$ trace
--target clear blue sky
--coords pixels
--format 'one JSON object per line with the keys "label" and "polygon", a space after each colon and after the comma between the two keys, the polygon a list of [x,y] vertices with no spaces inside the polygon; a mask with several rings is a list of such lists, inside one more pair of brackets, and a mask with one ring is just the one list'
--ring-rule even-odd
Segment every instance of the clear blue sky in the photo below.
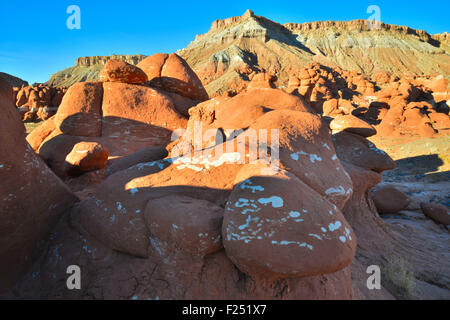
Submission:
{"label": "clear blue sky", "polygon": [[[0,0],[0,71],[10,73],[30,82],[46,82],[51,74],[74,65],[77,57],[95,55],[124,54],[143,54],[150,55],[157,52],[173,52],[186,46],[194,39],[195,35],[207,32],[214,20],[243,14],[247,8],[258,14],[280,23],[293,22],[299,23],[312,21],[335,20],[340,21],[369,18],[366,10],[369,5],[376,4],[381,8],[381,18],[383,22],[409,26],[416,29],[421,29],[433,34],[450,31],[450,0],[378,0],[334,1],[330,0],[308,1],[261,0],[255,1],[188,1],[112,0],[36,0],[30,1]],[[81,30],[69,30],[66,26],[68,15],[65,10],[71,5],[78,5],[81,10]]]}

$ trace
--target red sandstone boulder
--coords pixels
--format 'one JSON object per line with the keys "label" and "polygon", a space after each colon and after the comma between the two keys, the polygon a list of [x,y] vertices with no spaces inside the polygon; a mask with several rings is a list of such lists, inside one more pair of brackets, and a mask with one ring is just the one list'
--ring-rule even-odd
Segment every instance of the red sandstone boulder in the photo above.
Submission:
{"label": "red sandstone boulder", "polygon": [[13,94],[15,104],[21,114],[23,122],[35,122],[41,120],[46,120],[54,115],[60,104],[66,89],[45,86],[42,84],[38,85],[28,86],[20,89],[16,88]]}
{"label": "red sandstone boulder", "polygon": [[377,132],[375,128],[368,123],[352,115],[340,115],[335,118],[330,124],[330,128],[332,129],[334,133],[345,131],[357,134],[364,137],[369,137],[375,135]]}
{"label": "red sandstone boulder", "polygon": [[107,176],[111,175],[119,171],[125,170],[131,167],[140,163],[146,163],[155,161],[163,159],[168,155],[166,148],[160,147],[151,147],[153,148],[148,148],[140,150],[134,153],[116,160],[109,166],[106,172]]}
{"label": "red sandstone boulder", "polygon": [[420,203],[421,208],[424,214],[429,218],[440,224],[446,225],[446,226],[450,225],[450,213],[449,209],[445,206],[440,204],[432,203],[422,203],[424,202]]}
{"label": "red sandstone boulder", "polygon": [[62,133],[77,136],[96,137],[101,135],[101,110],[103,94],[103,90],[102,83],[86,82],[82,82],[72,86],[65,95],[54,119],[55,125]]}
{"label": "red sandstone boulder", "polygon": [[19,107],[20,107],[27,103],[28,101],[27,93],[24,87],[18,92],[17,97],[16,106]]}
{"label": "red sandstone boulder", "polygon": [[440,75],[441,76],[438,76],[433,79],[427,85],[427,87],[435,93],[445,93],[449,91],[449,80]]}
{"label": "red sandstone boulder", "polygon": [[[335,273],[305,278],[293,278],[280,280],[291,289],[279,286],[280,281],[263,278],[249,278],[237,269],[223,250],[204,256],[194,255],[180,250],[174,251],[167,249],[164,243],[153,238],[149,250],[150,258],[146,259],[136,258],[114,251],[87,235],[81,234],[70,226],[63,218],[48,246],[48,253],[40,263],[35,265],[16,287],[7,297],[24,298],[70,299],[143,300],[201,299],[210,300],[245,300],[250,296],[256,299],[266,300],[275,299],[350,299],[354,298],[350,268],[346,268]],[[66,267],[74,264],[80,266],[83,273],[90,277],[82,277],[82,290],[67,290],[65,284],[67,280]],[[59,263],[54,263],[57,256]]]}
{"label": "red sandstone boulder", "polygon": [[336,99],[331,99],[326,101],[325,101],[323,105],[323,115],[333,117],[343,113],[343,111],[339,109],[338,108],[338,100]]}
{"label": "red sandstone boulder", "polygon": [[374,201],[375,205],[377,209],[380,214],[389,214],[396,213],[407,208],[411,200],[408,196],[399,190],[393,187],[386,186],[376,190],[372,192],[372,197]]}
{"label": "red sandstone boulder", "polygon": [[339,102],[339,109],[346,115],[352,115],[353,111],[356,109],[354,105],[351,102],[351,101],[343,99],[340,99]]}
{"label": "red sandstone boulder", "polygon": [[[173,130],[184,128],[187,122],[184,116],[180,115],[177,111],[171,98],[162,90],[121,83],[105,83],[102,107],[103,122],[102,127],[102,135],[112,135],[116,132],[123,132],[128,129],[132,131],[128,135],[132,136],[136,134],[131,126],[129,127],[123,123],[119,126],[114,122],[119,120],[139,122]],[[138,123],[135,124],[138,128]]]}
{"label": "red sandstone boulder", "polygon": [[26,139],[27,141],[35,152],[38,152],[39,148],[43,142],[56,128],[55,122],[54,121],[54,117],[52,117],[45,121],[43,122],[29,134],[27,135]]}
{"label": "red sandstone boulder", "polygon": [[162,90],[148,87],[119,83],[105,83],[104,86],[105,91],[103,99],[102,110],[102,139],[106,139],[111,142],[105,144],[108,148],[112,156],[123,156],[128,155],[142,149],[157,146],[164,146],[171,141],[172,130],[185,129],[187,122],[186,118],[178,112],[171,97]]}
{"label": "red sandstone boulder", "polygon": [[[270,278],[301,277],[308,277],[320,274],[334,272],[341,269],[353,259],[356,248],[356,239],[349,226],[338,209],[332,205],[292,174],[287,172],[281,172],[273,176],[257,176],[251,171],[239,173],[239,180],[246,178],[235,185],[227,204],[223,227],[224,244],[227,254],[233,262],[242,271],[253,276],[264,276]],[[245,166],[242,170],[247,171]]]}
{"label": "red sandstone boulder", "polygon": [[288,87],[291,92],[294,88],[298,88],[299,87],[301,83],[299,78],[297,76],[291,75],[289,78]]}
{"label": "red sandstone boulder", "polygon": [[[289,110],[275,110],[260,117],[250,128],[256,131],[261,130],[274,130],[278,134],[279,144],[279,157],[282,167],[287,168],[304,183],[331,203],[341,209],[350,196],[353,190],[351,181],[338,159],[333,144],[328,127],[322,119],[312,113]],[[268,147],[272,145],[272,135],[268,141]],[[322,173],[326,171],[326,175]]]}
{"label": "red sandstone boulder", "polygon": [[[161,159],[165,154],[147,149],[117,160],[108,177],[91,196],[80,203],[71,211],[70,224],[77,229],[71,229],[66,221],[62,221],[56,237],[49,247],[49,253],[62,244],[58,252],[65,266],[67,262],[79,264],[90,277],[84,282],[81,296],[123,298],[244,298],[250,296],[261,298],[314,298],[351,297],[351,276],[348,267],[355,255],[356,237],[341,212],[354,190],[358,195],[367,191],[365,184],[380,180],[376,171],[389,166],[386,155],[376,158],[377,149],[362,137],[346,132],[335,135],[335,148],[327,125],[319,116],[309,113],[309,104],[300,97],[270,88],[255,88],[231,98],[221,98],[207,101],[193,108],[175,100],[184,98],[179,90],[176,98],[161,89],[163,81],[159,80],[158,90],[118,83],[105,83],[101,109],[103,133],[91,138],[126,155],[139,146],[136,142],[164,146],[173,130],[180,124],[178,112],[191,113],[186,132],[171,151],[170,158]],[[66,155],[80,139],[88,141],[85,137],[65,134],[57,127],[48,135],[44,126],[34,138],[45,140],[41,149],[52,149]],[[268,130],[270,139],[263,143],[270,155],[279,160],[278,166],[270,166],[258,151],[259,164],[248,164],[253,157],[252,130]],[[171,152],[195,134],[194,125],[196,121],[213,131],[213,137],[189,154]],[[50,253],[36,269],[57,274],[56,279],[37,276],[46,289],[55,287],[65,270],[51,264],[53,257]],[[324,82],[333,78],[313,68],[308,76],[320,85],[314,90],[314,100],[320,103],[329,92]],[[149,72],[160,73],[168,57],[160,56]],[[337,156],[352,149],[353,145],[362,149],[351,151],[342,163]],[[227,141],[237,148],[224,153],[222,148]],[[57,288],[50,295],[66,297],[68,293]],[[352,164],[366,161],[367,170]],[[278,289],[280,283],[285,284],[290,290]],[[270,138],[279,135],[279,144]],[[347,172],[352,172],[354,187]],[[356,80],[360,87],[366,84]]]}
{"label": "red sandstone boulder", "polygon": [[70,153],[66,157],[67,171],[72,174],[78,174],[91,171],[102,169],[105,167],[109,156],[109,152],[105,147],[98,143],[94,142],[80,142],[75,145]]}
{"label": "red sandstone boulder", "polygon": [[161,72],[164,65],[169,56],[168,54],[158,53],[157,53],[142,60],[137,66],[139,68],[145,72],[146,74],[150,82],[156,78],[160,78],[161,76]]}
{"label": "red sandstone boulder", "polygon": [[432,126],[435,130],[442,131],[446,130],[448,133],[450,129],[450,116],[444,113],[437,112],[433,110],[430,110],[430,113],[428,113],[429,122],[433,125]]}
{"label": "red sandstone boulder", "polygon": [[347,132],[344,131],[333,135],[333,141],[335,145],[338,158],[342,161],[353,164],[362,168],[379,173],[380,173],[386,170],[390,170],[395,168],[395,162],[383,151],[379,149],[372,143],[362,136]]}
{"label": "red sandstone boulder", "polygon": [[189,66],[182,58],[175,54],[170,54],[165,63],[161,71],[161,78],[162,84],[165,89],[179,94],[185,96],[194,100],[203,101],[208,99],[208,95],[201,82]]}
{"label": "red sandstone boulder", "polygon": [[445,136],[449,123],[450,125],[449,116],[443,113],[436,112],[431,104],[427,102],[408,102],[404,97],[397,97],[389,101],[390,107],[384,114],[378,116],[378,118],[382,118],[381,124],[377,127],[377,131],[384,136],[392,135],[399,136],[408,136],[433,137],[440,134]]}
{"label": "red sandstone boulder", "polygon": [[[237,174],[243,164],[253,160],[254,152],[245,153],[254,147],[253,142],[244,140],[245,132],[234,137],[230,136],[230,144],[234,149],[223,152],[224,144],[220,143],[202,151],[203,145],[193,153],[187,154],[171,152],[171,158],[140,164],[112,175],[98,188],[95,197],[85,200],[73,213],[73,218],[80,227],[96,237],[106,245],[116,250],[140,257],[147,257],[149,232],[142,219],[142,213],[150,200],[176,193],[212,202],[218,205],[225,203]],[[283,143],[280,155],[282,166],[294,167],[293,172],[315,188],[324,201],[330,201],[329,206],[341,207],[351,194],[351,182],[335,156],[328,130],[317,116],[304,112],[281,110],[255,115],[257,121],[251,126],[251,130],[281,130],[280,139]],[[190,122],[201,120],[206,124],[213,124],[214,120],[207,111],[197,107],[199,114],[191,117]],[[182,137],[180,144],[189,139],[189,134]],[[336,169],[335,171],[328,170],[331,162]],[[221,103],[227,103],[231,99],[222,99]],[[268,149],[276,147],[269,142]],[[217,122],[222,117],[218,111]],[[233,127],[223,127],[224,132]],[[209,108],[219,107],[212,103]],[[317,183],[313,177],[320,177]]]}
{"label": "red sandstone boulder", "polygon": [[194,125],[196,121],[200,123],[205,131],[212,132],[214,137],[220,136],[220,139],[204,139],[198,142],[204,148],[216,144],[216,140],[228,140],[233,138],[242,130],[249,127],[256,119],[269,112],[275,110],[283,110],[283,109],[309,112],[311,109],[307,103],[301,97],[287,93],[278,89],[255,89],[248,92],[243,92],[231,98],[225,97],[215,98],[204,102],[189,110],[190,118],[186,131],[184,135],[189,138],[183,140],[173,148],[179,153],[181,149],[189,148],[184,142],[193,140],[194,134]]}
{"label": "red sandstone boulder", "polygon": [[172,251],[180,250],[186,252],[196,255],[204,256],[216,252],[223,248],[221,236],[221,229],[224,209],[208,201],[196,199],[190,197],[178,195],[171,195],[162,198],[151,200],[148,203],[144,213],[147,224],[152,235],[160,241],[168,244],[168,249]]}
{"label": "red sandstone boulder", "polygon": [[129,64],[124,61],[112,59],[110,61],[109,59],[100,73],[100,80],[104,82],[119,82],[133,84],[143,84],[148,80],[147,76],[144,71],[137,67]]}
{"label": "red sandstone boulder", "polygon": [[193,100],[172,92],[166,92],[167,96],[171,99],[174,105],[176,110],[182,115],[187,118],[189,117],[189,111],[190,109],[198,104],[198,101]]}
{"label": "red sandstone boulder", "polygon": [[176,54],[173,53],[169,55],[159,54],[147,58],[140,62],[137,66],[146,72],[151,85],[162,88],[167,91],[173,92],[193,100],[204,101],[208,99],[208,95],[201,82],[194,72],[184,60]]}

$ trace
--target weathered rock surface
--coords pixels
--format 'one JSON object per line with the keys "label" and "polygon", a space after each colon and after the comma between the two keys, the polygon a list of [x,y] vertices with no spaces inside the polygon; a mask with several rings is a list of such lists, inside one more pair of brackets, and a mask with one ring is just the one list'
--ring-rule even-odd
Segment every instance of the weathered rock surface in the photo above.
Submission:
{"label": "weathered rock surface", "polygon": [[131,167],[140,163],[144,163],[151,162],[163,159],[168,155],[166,148],[160,147],[154,147],[150,148],[142,149],[136,152],[124,157],[118,159],[113,162],[108,168],[106,172],[107,176],[113,174],[119,171],[125,170]]}
{"label": "weathered rock surface", "polygon": [[105,65],[105,66],[100,73],[100,81],[105,82],[118,82],[132,84],[144,84],[148,80],[146,74],[142,70],[137,67],[120,60],[110,59]]}
{"label": "weathered rock surface", "polygon": [[28,86],[28,82],[25,81],[19,78],[9,74],[2,72],[0,72],[0,77],[1,77],[7,81],[12,87],[17,87]]}
{"label": "weathered rock surface", "polygon": [[343,115],[341,116],[337,116],[330,124],[330,128],[335,132],[345,131],[357,134],[364,137],[368,137],[372,136],[376,134],[376,129],[372,126],[366,122],[352,115]]}
{"label": "weathered rock surface", "polygon": [[181,250],[190,254],[204,256],[219,251],[223,248],[221,234],[221,229],[224,212],[222,208],[208,201],[182,196],[173,195],[149,201],[144,212],[146,222],[152,235],[161,241],[168,244],[168,249],[177,250]]}
{"label": "weathered rock surface", "polygon": [[[349,264],[353,258],[356,241],[352,236],[351,229],[337,208],[327,201],[292,174],[286,173],[281,173],[273,177],[251,176],[236,185],[228,201],[223,227],[224,245],[228,256],[241,270],[250,275],[260,275],[270,278],[301,277],[309,277],[321,274],[332,273]],[[248,176],[243,171],[239,175]]]}
{"label": "weathered rock surface", "polygon": [[421,208],[424,214],[431,219],[440,224],[446,225],[446,226],[450,225],[450,213],[448,208],[447,207],[440,204],[426,203],[421,203]]}
{"label": "weathered rock surface", "polygon": [[[40,270],[38,276],[27,285],[30,290],[24,291],[25,282],[18,283],[13,294],[35,291],[34,296],[52,298],[56,295],[75,298],[195,299],[244,298],[278,299],[353,298],[349,266],[355,253],[356,237],[340,211],[352,192],[352,183],[336,156],[327,124],[320,117],[309,112],[309,106],[300,98],[275,89],[253,89],[262,92],[261,105],[249,93],[205,102],[190,110],[191,117],[184,135],[169,148],[169,156],[165,159],[139,163],[147,157],[158,158],[162,155],[152,150],[143,151],[117,161],[117,168],[97,187],[93,194],[76,205],[55,230],[49,249],[59,245],[58,255],[62,257],[57,264],[52,264],[53,255],[43,256],[33,271]],[[90,276],[80,292],[70,292],[57,286],[65,261],[79,264]],[[234,234],[249,232],[259,227],[261,232],[248,242],[234,239]],[[249,111],[251,116],[230,118],[226,109],[239,107]],[[203,126],[200,133],[205,140],[198,145],[191,138],[200,122]],[[261,208],[258,216],[266,220],[256,223],[251,209]],[[255,131],[257,140],[248,139]],[[250,203],[246,212],[244,197]],[[258,151],[258,140],[265,148]],[[238,279],[246,279],[243,288]],[[207,138],[214,132],[213,143]],[[287,288],[279,291],[277,283]],[[243,206],[232,207],[242,200]]]}
{"label": "weathered rock surface", "polygon": [[147,74],[150,84],[163,89],[197,101],[204,101],[208,99],[208,95],[197,75],[195,73],[183,59],[177,55],[173,53],[169,55],[159,54],[146,58],[138,64],[138,67],[142,68]]}
{"label": "weathered rock surface", "polygon": [[95,137],[101,135],[101,107],[103,95],[103,88],[101,83],[92,83],[86,82],[82,83],[76,84],[70,88],[64,97],[56,115],[54,119],[55,126],[64,134],[76,136],[90,136]]}
{"label": "weathered rock surface", "polygon": [[[384,165],[380,166],[373,162],[368,163],[366,159],[351,156],[342,151],[348,142],[339,138],[334,140],[338,156],[352,179],[354,191],[343,211],[345,217],[358,237],[358,247],[355,261],[352,265],[352,275],[358,276],[361,265],[365,268],[371,265],[376,265],[380,266],[383,278],[382,286],[397,298],[404,299],[448,299],[449,279],[444,270],[448,269],[450,258],[447,250],[449,238],[447,230],[442,230],[433,222],[424,218],[421,214],[412,215],[403,211],[393,215],[385,215],[381,220],[369,191],[381,182],[381,176],[378,172],[388,169]],[[356,282],[355,295],[364,295],[369,294],[363,285]],[[385,153],[383,162],[379,152],[379,162],[393,163]],[[372,152],[375,147],[372,143],[365,146]],[[414,217],[422,216],[421,221]],[[397,188],[401,184],[394,184]],[[343,135],[340,133],[334,136]],[[386,168],[380,171],[381,167]]]}
{"label": "weathered rock surface", "polygon": [[399,190],[393,187],[385,186],[372,192],[372,197],[378,212],[381,214],[388,214],[397,213],[407,208],[411,200],[406,194]]}
{"label": "weathered rock surface", "polygon": [[78,174],[91,171],[99,170],[105,168],[108,160],[109,155],[109,151],[105,147],[98,143],[94,142],[80,142],[75,145],[70,153],[66,157],[67,168],[66,171],[70,174]]}
{"label": "weathered rock surface", "polygon": [[25,140],[24,127],[20,120],[20,115],[15,109],[12,96],[12,89],[5,80],[0,79],[0,105],[3,115],[0,119],[0,174],[1,178],[0,191],[0,210],[1,214],[0,229],[0,291],[4,291],[19,278],[42,252],[45,242],[53,228],[65,210],[78,200],[75,196],[35,153]]}

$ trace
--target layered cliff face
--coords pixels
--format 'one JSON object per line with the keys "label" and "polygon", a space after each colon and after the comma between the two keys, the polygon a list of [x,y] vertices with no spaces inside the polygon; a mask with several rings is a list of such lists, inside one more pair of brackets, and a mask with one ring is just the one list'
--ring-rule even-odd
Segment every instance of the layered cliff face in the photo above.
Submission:
{"label": "layered cliff face", "polygon": [[109,56],[99,56],[85,57],[81,57],[76,60],[76,66],[80,67],[85,66],[83,67],[88,67],[97,65],[101,65],[104,66],[108,60],[114,59],[115,60],[125,61],[126,62],[133,65],[136,65],[146,57],[145,55],[113,55]]}
{"label": "layered cliff face", "polygon": [[332,67],[358,71],[367,76],[383,71],[400,76],[404,75],[441,74],[448,76],[450,72],[450,46],[448,33],[433,35],[406,27],[385,24],[381,24],[379,30],[370,30],[365,20],[342,22],[329,21],[298,24],[292,23],[281,25],[247,11],[243,16],[214,21],[208,33],[199,36],[184,49],[178,52],[193,68],[207,87],[208,92],[213,95],[225,90],[234,89],[254,71],[265,70],[278,76],[281,85],[287,82],[289,75],[313,61]]}
{"label": "layered cliff face", "polygon": [[335,22],[331,21],[318,23],[292,24],[285,25],[291,32],[297,36],[297,40],[313,51],[316,57],[336,64],[343,69],[354,70],[370,75],[378,71],[385,71],[399,75],[416,74],[450,74],[449,42],[445,35],[432,36],[424,31],[416,30],[406,27],[385,24],[381,24],[378,30],[370,30],[365,19],[346,22]]}
{"label": "layered cliff face", "polygon": [[69,87],[75,83],[89,81],[99,81],[99,76],[100,72],[108,60],[112,59],[121,60],[136,66],[142,60],[147,56],[141,55],[112,55],[110,56],[103,56],[81,57],[76,60],[76,65],[74,66],[58,72],[52,75],[47,83],[49,86],[60,87]]}

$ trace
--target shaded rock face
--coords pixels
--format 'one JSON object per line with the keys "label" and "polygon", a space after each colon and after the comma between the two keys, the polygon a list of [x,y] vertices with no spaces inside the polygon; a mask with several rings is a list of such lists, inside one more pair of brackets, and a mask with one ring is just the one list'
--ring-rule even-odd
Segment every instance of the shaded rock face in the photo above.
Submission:
{"label": "shaded rock face", "polygon": [[440,204],[426,203],[421,203],[420,205],[422,210],[425,215],[434,221],[439,224],[442,224],[447,226],[450,225],[450,214],[449,209],[445,206]]}
{"label": "shaded rock face", "polygon": [[29,267],[42,252],[44,242],[62,214],[74,203],[78,200],[67,187],[45,164],[34,152],[25,140],[24,129],[19,113],[15,110],[12,95],[12,89],[4,80],[0,79],[0,108],[4,114],[0,120],[0,176],[2,182],[0,186],[0,210],[1,214],[0,229],[0,291],[4,291],[9,286]]}
{"label": "shaded rock face", "polygon": [[205,200],[201,200],[185,196],[173,196],[169,196],[149,201],[144,212],[146,222],[149,227],[150,233],[163,242],[168,244],[167,249],[174,252],[181,250],[187,253],[200,256],[205,256],[220,251],[223,247],[221,239],[221,229],[223,217],[223,208]]}
{"label": "shaded rock face", "polygon": [[378,189],[372,193],[372,196],[376,207],[379,213],[382,214],[397,213],[402,210],[407,208],[411,200],[407,195],[393,187],[386,186]]}
{"label": "shaded rock face", "polygon": [[[413,297],[417,299],[427,297],[431,299],[438,297],[448,298],[449,278],[445,271],[449,267],[448,253],[444,244],[448,236],[448,232],[433,228],[433,225],[408,223],[404,225],[396,223],[388,223],[383,219],[381,219],[371,195],[370,191],[381,182],[381,172],[395,167],[394,163],[387,154],[376,150],[374,145],[362,137],[357,138],[353,133],[341,132],[333,136],[334,143],[339,159],[352,179],[354,191],[350,199],[346,202],[343,212],[346,219],[351,226],[358,238],[358,247],[356,257],[352,266],[352,277],[358,277],[361,266],[365,269],[372,264],[382,267],[382,275],[385,279],[381,284],[397,297],[404,298],[405,283],[392,284],[392,274],[389,278],[389,268],[400,268],[395,272],[409,272],[414,275],[413,284],[417,286],[417,291]],[[355,292],[364,296],[366,291],[365,284],[356,284]],[[352,143],[348,139],[353,140],[356,145],[356,150],[351,147]],[[403,198],[404,202],[402,206],[409,202],[408,196]],[[435,283],[440,287],[433,287]]]}
{"label": "shaded rock face", "polygon": [[224,242],[227,254],[238,268],[249,274],[278,278],[291,277],[309,277],[322,274],[332,273],[343,268],[351,262],[355,248],[355,244],[350,227],[345,221],[340,213],[332,204],[318,200],[316,204],[314,200],[322,198],[293,175],[283,173],[273,177],[252,177],[245,180],[234,188],[229,200],[223,226]]}
{"label": "shaded rock face", "polygon": [[28,82],[25,81],[19,78],[9,74],[2,72],[0,72],[0,77],[1,77],[7,81],[11,86],[16,87],[28,86]]}
{"label": "shaded rock face", "polygon": [[151,162],[166,158],[168,153],[165,147],[152,147],[150,148],[142,149],[136,152],[129,155],[116,160],[109,166],[106,172],[108,176],[117,172],[127,169],[140,163]]}
{"label": "shaded rock face", "polygon": [[378,173],[395,168],[395,163],[384,151],[380,150],[371,142],[365,138],[356,134],[344,131],[333,135],[333,140],[337,146],[337,155],[340,160],[374,172]]}
{"label": "shaded rock face", "polygon": [[[164,159],[134,164],[136,160],[154,156],[152,151],[130,157],[119,168],[132,166],[124,170],[114,170],[90,197],[80,202],[69,212],[55,229],[47,252],[8,296],[56,298],[121,299],[350,299],[354,297],[349,267],[355,254],[356,237],[341,211],[353,193],[353,183],[336,155],[328,126],[321,117],[308,111],[309,107],[301,98],[267,87],[254,95],[241,94],[236,97],[207,101],[190,110],[191,117],[181,138],[168,147],[169,155]],[[68,264],[79,264],[85,277],[81,291],[69,291],[61,285]],[[231,118],[229,109],[239,107],[249,116]],[[267,98],[263,107],[253,100],[264,93]],[[198,133],[200,124],[201,141],[191,139]]]}

